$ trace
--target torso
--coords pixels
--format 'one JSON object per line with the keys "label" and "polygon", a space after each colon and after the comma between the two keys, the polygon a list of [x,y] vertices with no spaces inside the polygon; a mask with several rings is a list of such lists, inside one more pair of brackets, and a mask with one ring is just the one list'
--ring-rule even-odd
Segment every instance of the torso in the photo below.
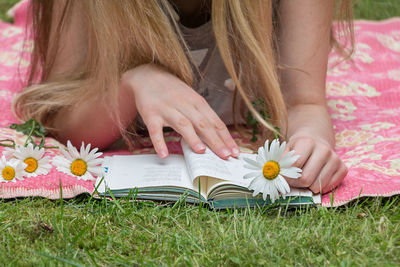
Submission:
{"label": "torso", "polygon": [[[234,85],[226,69],[219,52],[212,29],[212,23],[210,18],[202,24],[195,27],[188,27],[186,23],[182,22],[178,14],[179,19],[178,24],[185,41],[189,48],[193,59],[193,67],[195,75],[194,84],[194,89],[207,100],[208,103],[219,116],[224,123],[228,125],[233,124],[232,111],[232,107],[234,92]],[[239,119],[238,123],[243,123],[245,122]],[[200,75],[196,69],[196,65],[200,73]]]}

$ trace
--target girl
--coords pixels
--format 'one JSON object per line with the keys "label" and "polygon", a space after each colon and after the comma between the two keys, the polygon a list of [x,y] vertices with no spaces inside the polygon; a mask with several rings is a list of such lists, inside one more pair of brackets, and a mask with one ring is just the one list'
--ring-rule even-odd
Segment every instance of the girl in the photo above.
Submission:
{"label": "girl", "polygon": [[[331,48],[331,26],[334,9],[334,0],[284,0],[278,1],[256,0],[101,0],[93,1],[68,0],[46,1],[32,1],[34,39],[35,43],[28,86],[15,100],[14,111],[22,121],[34,117],[49,129],[56,138],[63,142],[69,139],[74,145],[84,141],[100,148],[106,148],[122,135],[125,140],[140,127],[146,127],[155,149],[162,159],[169,155],[163,137],[163,127],[171,127],[179,133],[196,153],[204,152],[206,143],[220,158],[237,157],[240,150],[228,131],[227,125],[244,123],[244,115],[249,110],[264,128],[264,141],[274,130],[271,125],[280,127],[280,136],[288,140],[287,149],[293,149],[301,156],[294,165],[304,170],[301,179],[288,179],[290,186],[310,188],[315,193],[329,191],[339,184],[347,173],[346,167],[334,151],[334,134],[325,99],[325,82],[328,54]],[[252,105],[255,99],[261,99],[271,123],[267,123]],[[339,9],[341,14],[350,10],[350,0],[341,2]]]}

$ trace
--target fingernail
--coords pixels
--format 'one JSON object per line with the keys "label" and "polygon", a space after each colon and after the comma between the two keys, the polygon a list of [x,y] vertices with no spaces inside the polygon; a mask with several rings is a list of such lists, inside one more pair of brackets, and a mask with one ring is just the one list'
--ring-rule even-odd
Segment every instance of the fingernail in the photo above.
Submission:
{"label": "fingernail", "polygon": [[197,144],[195,147],[197,151],[204,151],[206,148],[204,144]]}
{"label": "fingernail", "polygon": [[235,156],[239,156],[240,152],[237,148],[233,148],[232,151]]}
{"label": "fingernail", "polygon": [[161,158],[163,158],[167,157],[167,152],[165,150],[161,150],[159,154]]}
{"label": "fingernail", "polygon": [[228,149],[224,148],[221,153],[224,158],[229,157],[231,153],[230,152]]}

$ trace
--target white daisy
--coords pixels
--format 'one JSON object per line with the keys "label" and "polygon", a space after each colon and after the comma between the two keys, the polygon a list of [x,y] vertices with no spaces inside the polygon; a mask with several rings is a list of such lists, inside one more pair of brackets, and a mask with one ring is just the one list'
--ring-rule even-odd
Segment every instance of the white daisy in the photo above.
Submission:
{"label": "white daisy", "polygon": [[103,158],[99,158],[102,154],[101,152],[97,152],[99,148],[95,148],[90,151],[91,144],[87,144],[86,148],[83,141],[79,152],[71,143],[69,140],[67,143],[67,150],[60,149],[65,157],[59,156],[54,157],[53,161],[52,161],[59,171],[77,177],[78,179],[89,180],[95,180],[94,176],[100,177],[103,176],[103,169],[101,165]]}
{"label": "white daisy", "polygon": [[266,200],[267,195],[269,195],[272,203],[277,199],[279,199],[279,192],[283,195],[290,192],[290,188],[283,176],[290,178],[300,178],[302,170],[299,168],[290,166],[299,158],[299,155],[292,155],[296,152],[293,150],[288,152],[282,157],[283,152],[285,148],[286,142],[283,142],[280,146],[278,139],[276,139],[271,142],[270,148],[268,140],[265,142],[265,146],[258,149],[258,153],[256,157],[256,161],[246,158],[243,159],[250,165],[244,165],[247,169],[257,170],[256,172],[252,172],[244,175],[244,179],[254,178],[251,182],[248,187],[250,190],[254,190],[253,196],[255,196],[262,192],[263,194],[263,199]]}
{"label": "white daisy", "polygon": [[0,160],[0,182],[16,182],[17,178],[19,180],[23,180],[24,170],[27,166],[27,164],[26,164],[21,161],[16,159],[12,159],[8,161],[7,160],[5,156],[3,155]]}
{"label": "white daisy", "polygon": [[43,157],[45,150],[44,148],[34,147],[32,143],[29,143],[26,147],[21,145],[17,145],[15,149],[7,149],[4,154],[6,155],[10,155],[15,158],[27,164],[27,166],[24,171],[25,171],[25,176],[30,177],[34,177],[38,175],[43,175],[48,174],[52,167],[49,162],[50,158],[49,156]]}

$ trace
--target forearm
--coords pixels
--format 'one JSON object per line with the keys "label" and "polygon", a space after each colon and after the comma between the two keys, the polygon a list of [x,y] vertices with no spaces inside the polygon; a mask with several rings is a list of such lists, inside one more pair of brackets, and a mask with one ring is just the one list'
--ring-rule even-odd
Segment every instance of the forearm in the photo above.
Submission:
{"label": "forearm", "polygon": [[331,24],[333,9],[333,1],[307,0],[287,0],[281,1],[280,8],[279,50],[280,54],[280,63],[284,66],[280,73],[282,84],[282,91],[289,108],[301,104],[314,104],[323,105],[325,102],[325,84],[327,68],[328,56],[330,49],[330,38]]}
{"label": "forearm", "polygon": [[347,168],[334,151],[335,139],[332,123],[326,106],[325,85],[328,57],[330,49],[330,34],[334,0],[280,0],[280,25],[279,32],[280,64],[289,66],[281,71],[282,90],[288,107],[288,137],[287,150],[294,150],[299,157],[292,166],[302,168],[302,176],[297,179],[288,179],[288,183],[294,187],[307,187],[315,193],[325,193],[339,185],[347,173]]}
{"label": "forearm", "polygon": [[[105,103],[97,98],[93,97],[81,104],[71,107],[62,109],[55,115],[53,125],[56,131],[52,132],[55,137],[60,141],[64,143],[69,140],[75,145],[80,145],[83,140],[86,143],[91,143],[92,145],[101,149],[105,148],[112,144],[115,140],[121,136],[118,125],[109,108],[109,103]],[[126,128],[135,119],[137,112],[132,90],[122,82],[119,89],[119,95],[118,110],[123,128]]]}
{"label": "forearm", "polygon": [[288,111],[289,126],[288,129],[288,138],[306,137],[312,136],[312,137],[321,141],[333,148],[335,147],[335,139],[333,127],[329,113],[324,105],[312,104],[300,104],[291,107]]}
{"label": "forearm", "polygon": [[332,125],[329,114],[326,107],[325,86],[328,56],[330,49],[330,33],[333,8],[333,1],[307,0],[282,0],[280,6],[281,15],[280,20],[279,38],[280,44],[280,63],[285,66],[280,72],[282,84],[282,89],[288,108],[289,121],[288,130],[288,137],[303,136],[311,136],[329,144],[330,147],[334,148],[334,135]]}

